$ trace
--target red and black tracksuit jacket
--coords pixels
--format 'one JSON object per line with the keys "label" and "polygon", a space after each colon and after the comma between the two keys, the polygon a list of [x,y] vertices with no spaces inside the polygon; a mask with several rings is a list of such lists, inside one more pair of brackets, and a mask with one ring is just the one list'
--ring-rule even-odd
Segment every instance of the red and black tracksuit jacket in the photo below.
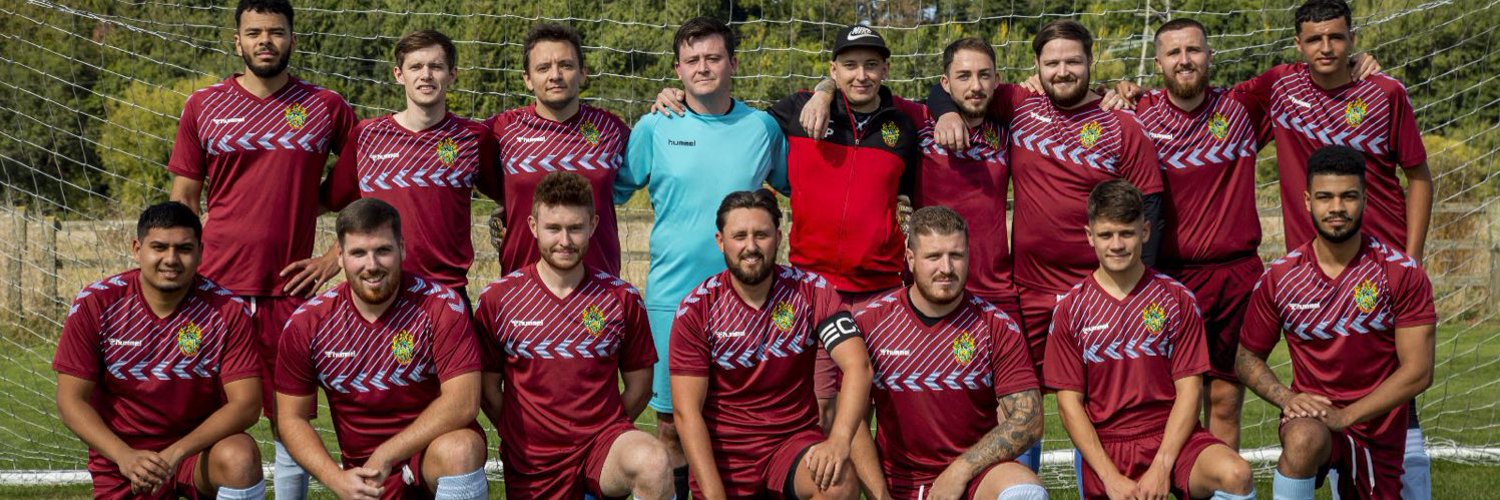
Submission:
{"label": "red and black tracksuit jacket", "polygon": [[788,170],[790,179],[792,215],[790,261],[794,266],[817,272],[832,282],[840,292],[877,291],[901,285],[905,239],[896,222],[897,195],[911,193],[921,156],[917,126],[895,106],[890,89],[881,87],[879,108],[860,127],[842,92],[835,92],[827,134],[819,140],[811,139],[798,121],[802,110],[812,94],[799,91],[775,104],[769,112],[779,123],[789,142]]}

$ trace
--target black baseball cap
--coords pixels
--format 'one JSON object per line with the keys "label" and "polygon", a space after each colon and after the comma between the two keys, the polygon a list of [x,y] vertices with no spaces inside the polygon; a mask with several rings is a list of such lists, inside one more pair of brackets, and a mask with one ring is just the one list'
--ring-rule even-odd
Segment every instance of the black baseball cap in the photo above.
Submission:
{"label": "black baseball cap", "polygon": [[868,26],[860,25],[853,25],[841,30],[834,41],[831,58],[837,57],[839,53],[852,48],[873,48],[888,59],[891,53],[883,38],[875,31]]}

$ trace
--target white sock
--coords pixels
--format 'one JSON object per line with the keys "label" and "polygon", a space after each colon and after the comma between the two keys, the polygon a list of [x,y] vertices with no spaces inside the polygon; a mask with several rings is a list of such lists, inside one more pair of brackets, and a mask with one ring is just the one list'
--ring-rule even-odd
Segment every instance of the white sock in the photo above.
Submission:
{"label": "white sock", "polygon": [[1273,485],[1273,495],[1276,500],[1309,500],[1313,498],[1316,487],[1316,479],[1311,477],[1299,479],[1289,478],[1281,474],[1279,469],[1274,476]]}
{"label": "white sock", "polygon": [[306,498],[308,489],[309,475],[292,457],[282,442],[278,440],[274,442],[275,450],[275,461],[273,473],[273,484],[275,496],[278,500],[288,499],[297,500],[302,500]]}
{"label": "white sock", "polygon": [[1244,495],[1239,495],[1225,492],[1221,490],[1216,490],[1211,498],[1214,500],[1254,500],[1256,497],[1256,492],[1253,487],[1250,492]]}
{"label": "white sock", "polygon": [[249,487],[241,489],[223,487],[218,488],[216,498],[219,500],[262,500],[266,497],[265,481],[262,480]]}
{"label": "white sock", "polygon": [[1048,496],[1047,492],[1043,486],[1032,484],[1021,484],[1012,486],[1005,489],[998,495],[997,500],[1047,500]]}
{"label": "white sock", "polygon": [[434,500],[464,500],[488,498],[488,488],[487,477],[483,467],[472,472],[456,475],[439,477],[437,487],[434,496]]}

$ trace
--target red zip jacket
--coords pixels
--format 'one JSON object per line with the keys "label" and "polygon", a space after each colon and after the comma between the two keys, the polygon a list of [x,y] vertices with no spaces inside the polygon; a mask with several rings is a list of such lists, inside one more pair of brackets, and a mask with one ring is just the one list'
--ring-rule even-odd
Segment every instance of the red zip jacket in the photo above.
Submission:
{"label": "red zip jacket", "polygon": [[791,187],[792,214],[790,260],[794,266],[816,272],[828,279],[840,292],[860,292],[881,290],[901,285],[905,239],[896,222],[897,194],[909,194],[920,159],[920,143],[914,123],[896,107],[889,88],[880,88],[880,106],[860,128],[842,93],[835,92],[828,131],[820,141],[810,138],[799,123],[799,115],[812,94],[799,91],[774,105],[769,113],[778,121],[789,142],[788,168]]}

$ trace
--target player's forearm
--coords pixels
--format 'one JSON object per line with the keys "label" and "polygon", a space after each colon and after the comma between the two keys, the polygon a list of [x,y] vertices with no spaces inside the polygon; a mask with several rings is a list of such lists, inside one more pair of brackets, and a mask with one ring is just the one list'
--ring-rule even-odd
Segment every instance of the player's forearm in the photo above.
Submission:
{"label": "player's forearm", "polygon": [[1088,465],[1102,478],[1107,478],[1121,475],[1103,448],[1095,428],[1083,406],[1081,393],[1061,390],[1058,394],[1058,406],[1062,422],[1071,440]]}
{"label": "player's forearm", "polygon": [[[371,458],[388,460],[388,463],[378,465],[385,466],[408,458],[427,447],[433,440],[445,433],[459,429],[473,422],[477,416],[480,399],[478,388],[473,386],[473,391],[453,390],[449,387],[444,387],[444,392],[425,409],[404,429],[377,447]],[[472,376],[478,382],[478,372],[459,376],[460,377]]]}
{"label": "player's forearm", "polygon": [[321,482],[330,484],[334,477],[343,470],[341,466],[333,460],[317,433],[306,418],[295,411],[283,411],[279,409],[276,425],[279,437],[295,461]]}
{"label": "player's forearm", "polygon": [[865,421],[861,423],[855,435],[851,448],[851,459],[857,477],[860,481],[867,498],[878,500],[890,498],[879,460],[878,451],[872,438],[869,422]]}
{"label": "player's forearm", "polygon": [[650,398],[651,390],[652,370],[648,368],[622,374],[623,385],[622,396],[625,411],[628,418],[633,422],[644,411]]}
{"label": "player's forearm", "polygon": [[698,409],[688,409],[676,404],[674,420],[683,450],[686,456],[689,468],[693,473],[705,498],[724,498],[724,488],[716,464],[706,423]]}
{"label": "player's forearm", "polygon": [[814,93],[832,94],[837,88],[836,83],[830,78],[824,76],[813,89]]}
{"label": "player's forearm", "polygon": [[837,400],[836,416],[830,431],[829,439],[836,439],[846,443],[851,443],[858,428],[864,421],[864,416],[867,414],[870,400],[869,391],[874,370],[867,357],[862,354],[864,347],[860,345],[861,355],[844,357],[858,359],[834,359],[843,373],[841,385]]}
{"label": "player's forearm", "polygon": [[121,457],[133,449],[111,430],[107,426],[97,412],[86,400],[70,398],[58,398],[59,415],[63,423],[88,446],[102,454],[105,458],[118,463]]}
{"label": "player's forearm", "polygon": [[200,211],[200,199],[203,186],[203,182],[199,180],[195,180],[180,176],[175,176],[173,182],[169,199],[175,201],[182,203],[192,210],[195,214],[202,215]]}
{"label": "player's forearm", "polygon": [[484,372],[482,376],[482,390],[481,409],[495,428],[500,428],[502,415],[503,385],[500,373]]}
{"label": "player's forearm", "polygon": [[1036,389],[1004,396],[1000,402],[1001,415],[996,426],[966,451],[954,465],[963,464],[970,479],[979,472],[992,465],[1002,461],[1015,459],[1024,453],[1042,437],[1043,423],[1041,396]]}
{"label": "player's forearm", "polygon": [[1256,394],[1263,399],[1282,409],[1293,394],[1290,388],[1283,384],[1270,368],[1263,357],[1244,348],[1239,346],[1236,356],[1236,373],[1239,379]]}
{"label": "player's forearm", "polygon": [[1424,366],[1404,365],[1399,368],[1373,391],[1364,397],[1345,407],[1343,411],[1349,414],[1351,424],[1365,422],[1389,413],[1393,409],[1412,400],[1431,385],[1431,364]]}
{"label": "player's forearm", "polygon": [[[253,386],[253,393],[232,395],[227,402],[212,414],[187,435],[170,445],[162,451],[162,455],[169,458],[175,463],[183,458],[197,454],[229,436],[245,431],[259,420],[261,409],[261,390],[258,379],[245,379],[257,381]],[[237,381],[234,383],[245,383],[245,381]]]}
{"label": "player's forearm", "polygon": [[1425,244],[1430,225],[1434,199],[1434,183],[1430,168],[1425,163],[1414,169],[1406,171],[1408,186],[1406,196],[1407,237],[1406,248],[1408,254],[1420,261],[1425,254]]}
{"label": "player's forearm", "polygon": [[1176,398],[1169,414],[1162,443],[1153,459],[1169,469],[1173,467],[1183,446],[1198,424],[1198,418],[1202,396],[1202,376],[1191,376],[1178,379],[1174,382],[1176,389]]}

